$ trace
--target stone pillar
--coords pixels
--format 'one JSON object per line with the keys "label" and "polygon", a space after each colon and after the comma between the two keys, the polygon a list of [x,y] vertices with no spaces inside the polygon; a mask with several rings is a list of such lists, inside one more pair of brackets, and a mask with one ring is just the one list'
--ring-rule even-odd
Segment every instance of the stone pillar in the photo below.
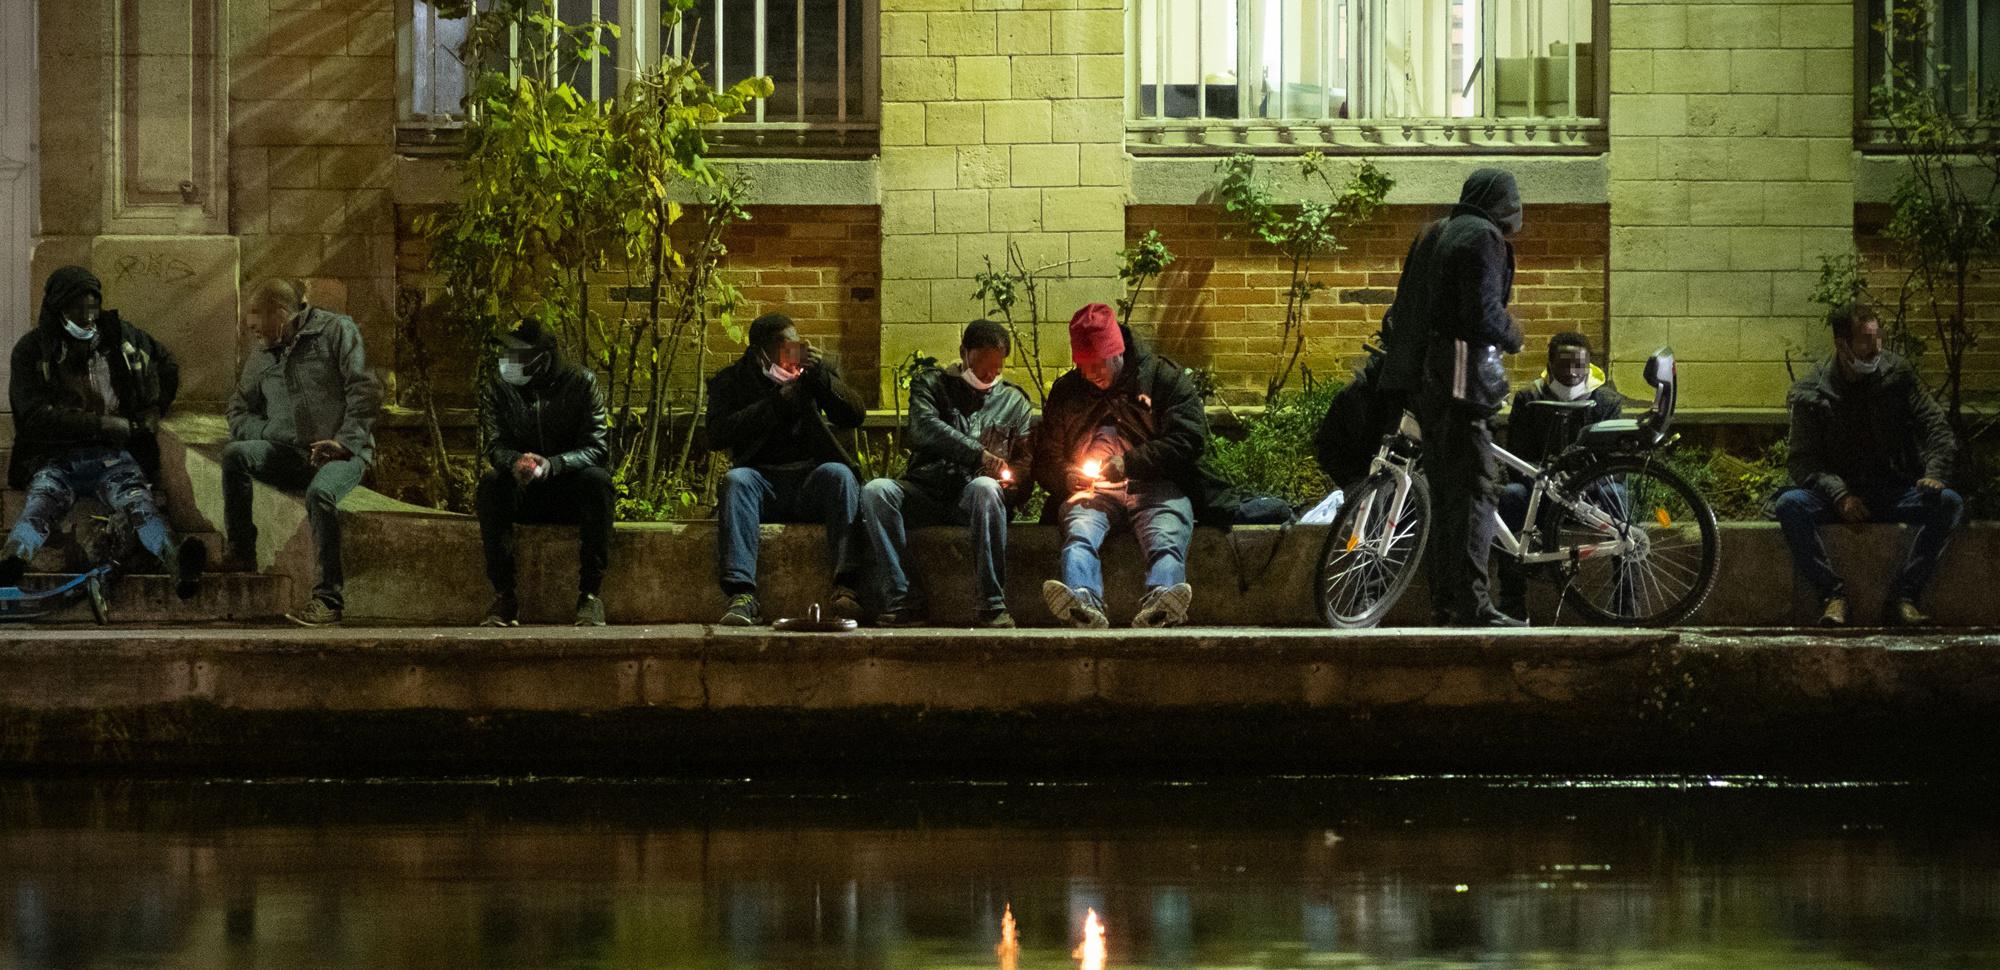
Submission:
{"label": "stone pillar", "polygon": [[1645,393],[1637,367],[1656,345],[1671,343],[1682,363],[1683,406],[1780,406],[1789,383],[1784,359],[1823,355],[1826,343],[1818,309],[1808,301],[1822,255],[1850,251],[1853,225],[1853,6],[1845,1],[1716,4],[1669,0],[1612,0],[1611,13],[1610,195],[1611,199],[1610,301],[1612,352],[1620,385],[1629,395]]}
{"label": "stone pillar", "polygon": [[1094,300],[1109,302],[1119,294],[1114,255],[1122,247],[1129,170],[1123,152],[1124,16],[1122,0],[882,0],[882,354],[885,394],[889,372],[912,350],[950,359],[964,322],[981,315],[975,279],[989,257],[999,266],[1011,240],[1032,267],[1078,260],[1064,270],[1074,278],[1044,289],[1043,359],[1056,368],[1067,367],[1066,319],[1077,305]]}

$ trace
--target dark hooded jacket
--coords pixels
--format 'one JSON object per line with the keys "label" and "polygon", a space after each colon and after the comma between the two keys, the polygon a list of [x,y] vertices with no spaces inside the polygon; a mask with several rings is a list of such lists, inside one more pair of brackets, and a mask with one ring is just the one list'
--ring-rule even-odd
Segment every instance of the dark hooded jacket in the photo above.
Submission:
{"label": "dark hooded jacket", "polygon": [[[904,479],[940,500],[955,503],[968,482],[979,473],[985,451],[992,451],[1011,463],[1022,463],[1013,452],[1018,449],[1025,453],[1032,420],[1032,407],[1024,390],[1004,380],[982,393],[948,369],[930,368],[918,374],[912,382],[906,439],[912,453]],[[1029,491],[1025,486],[1011,490],[1017,498]]]}
{"label": "dark hooded jacket", "polygon": [[867,411],[858,394],[841,379],[832,362],[824,360],[798,377],[802,388],[796,400],[784,396],[782,386],[767,376],[758,351],[754,347],[709,379],[705,429],[711,447],[728,451],[737,467],[771,467],[770,457],[783,454],[816,464],[836,462],[858,470],[858,465],[834,432],[860,427]]}
{"label": "dark hooded jacket", "polygon": [[1507,310],[1514,273],[1514,253],[1506,238],[1519,230],[1523,211],[1513,175],[1499,169],[1480,169],[1468,178],[1450,214],[1427,227],[1411,245],[1384,328],[1386,357],[1380,389],[1407,395],[1415,393],[1448,396],[1491,414],[1505,401],[1509,385],[1500,354],[1519,352],[1523,337]]}
{"label": "dark hooded jacket", "polygon": [[479,398],[479,420],[488,462],[497,472],[510,473],[523,454],[532,453],[548,459],[550,479],[588,467],[609,467],[608,417],[604,398],[595,373],[562,357],[553,332],[542,330],[533,341],[536,350],[545,354],[544,363],[525,385],[515,386],[494,375],[487,378]]}
{"label": "dark hooded jacket", "polygon": [[1835,362],[1827,359],[1793,386],[1787,397],[1790,421],[1788,470],[1794,485],[1814,491],[1829,501],[1837,501],[1853,489],[1872,487],[1911,487],[1920,477],[1948,481],[1957,453],[1957,442],[1944,412],[1903,358],[1885,351],[1878,372],[1854,382],[1839,376]]}
{"label": "dark hooded jacket", "polygon": [[[179,367],[170,353],[149,335],[111,310],[100,311],[97,342],[87,345],[67,335],[61,307],[80,294],[91,293],[102,299],[101,282],[87,269],[71,266],[56,270],[47,281],[36,327],[19,339],[12,351],[9,394],[16,434],[8,475],[10,487],[23,488],[38,468],[77,447],[99,445],[128,449],[150,480],[158,477],[159,453],[156,431],[179,391]],[[78,385],[86,376],[92,351],[104,352],[117,402],[106,407],[129,421],[133,430],[129,437],[108,434],[99,415],[90,411]]]}
{"label": "dark hooded jacket", "polygon": [[1068,471],[1088,446],[1096,429],[1110,420],[1134,445],[1122,455],[1128,479],[1175,482],[1193,502],[1199,524],[1227,527],[1233,522],[1242,498],[1211,473],[1203,463],[1208,435],[1205,407],[1195,381],[1179,365],[1140,346],[1127,326],[1119,325],[1127,350],[1124,368],[1109,389],[1100,390],[1075,369],[1063,375],[1052,386],[1032,438],[1031,475],[1051,498],[1044,506],[1044,521],[1055,522],[1068,491]]}

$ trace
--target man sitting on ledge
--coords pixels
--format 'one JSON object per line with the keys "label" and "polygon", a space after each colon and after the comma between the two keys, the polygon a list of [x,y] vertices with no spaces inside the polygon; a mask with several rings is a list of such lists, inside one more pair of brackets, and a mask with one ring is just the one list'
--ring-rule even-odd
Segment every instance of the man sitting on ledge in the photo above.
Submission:
{"label": "man sitting on ledge", "polygon": [[1904,359],[1883,349],[1878,316],[1866,305],[1853,305],[1829,313],[1835,354],[1794,385],[1787,398],[1790,412],[1789,469],[1793,485],[1779,496],[1774,508],[1797,571],[1822,600],[1822,625],[1845,625],[1849,620],[1845,586],[1830,561],[1817,527],[1822,522],[1902,522],[1918,528],[1885,601],[1883,622],[1892,625],[1922,625],[1930,621],[1917,605],[1961,516],[1962,498],[1945,484],[1956,454],[1956,440],[1942,410]]}
{"label": "man sitting on ledge", "polygon": [[994,320],[972,321],[962,332],[960,360],[943,369],[928,368],[911,382],[907,438],[911,451],[909,467],[902,479],[877,478],[863,486],[864,527],[883,576],[885,611],[876,622],[887,627],[917,626],[927,621],[921,591],[912,592],[903,561],[908,558],[907,529],[927,525],[948,524],[968,526],[980,601],[975,625],[986,629],[1016,626],[1005,606],[1004,583],[1009,508],[1027,492],[1027,481],[1017,480],[1011,469],[1016,442],[1025,444],[1033,411],[1025,391],[1000,377],[1012,343],[1006,328]]}
{"label": "man sitting on ledge", "polygon": [[515,523],[576,523],[580,541],[579,591],[574,620],[576,626],[605,626],[606,608],[599,594],[608,566],[615,502],[609,459],[607,409],[594,372],[562,358],[555,335],[529,319],[504,336],[496,378],[488,380],[479,396],[479,417],[489,468],[480,481],[476,501],[488,577],[497,595],[481,625],[500,627],[517,626]]}
{"label": "man sitting on ledge", "polygon": [[829,613],[858,621],[862,610],[855,591],[860,562],[852,550],[860,489],[855,463],[834,433],[861,426],[866,406],[818,350],[800,338],[790,318],[775,312],[757,318],[750,327],[749,346],[740,359],[709,379],[706,425],[710,446],[729,453],[734,466],[725,476],[718,499],[720,587],[729,602],[721,624],[747,627],[763,622],[756,594],[761,522],[819,521],[826,527],[827,568],[834,580],[827,602]]}

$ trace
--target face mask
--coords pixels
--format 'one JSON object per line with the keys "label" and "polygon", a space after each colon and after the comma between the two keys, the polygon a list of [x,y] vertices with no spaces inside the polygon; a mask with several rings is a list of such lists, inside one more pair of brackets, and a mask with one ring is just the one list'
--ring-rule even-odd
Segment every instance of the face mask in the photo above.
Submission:
{"label": "face mask", "polygon": [[1847,358],[1847,365],[1850,371],[1859,376],[1871,375],[1877,372],[1881,361],[1880,354],[1865,361],[1851,357]]}
{"label": "face mask", "polygon": [[527,365],[522,362],[506,359],[502,359],[498,365],[499,375],[503,381],[514,386],[522,386],[529,382],[530,376],[527,371]]}
{"label": "face mask", "polygon": [[998,383],[999,375],[995,375],[994,379],[982,382],[970,367],[961,365],[960,376],[970,387],[982,392],[988,391]]}
{"label": "face mask", "polygon": [[65,330],[74,338],[81,341],[94,341],[97,335],[93,317],[91,326],[86,328],[66,319],[64,323]]}
{"label": "face mask", "polygon": [[1552,381],[1550,385],[1558,399],[1565,401],[1574,401],[1582,399],[1588,395],[1588,382],[1587,378],[1572,385],[1565,385],[1558,382]]}
{"label": "face mask", "polygon": [[767,367],[765,373],[771,380],[782,385],[790,383],[799,376],[800,371],[785,368],[781,363],[773,361]]}

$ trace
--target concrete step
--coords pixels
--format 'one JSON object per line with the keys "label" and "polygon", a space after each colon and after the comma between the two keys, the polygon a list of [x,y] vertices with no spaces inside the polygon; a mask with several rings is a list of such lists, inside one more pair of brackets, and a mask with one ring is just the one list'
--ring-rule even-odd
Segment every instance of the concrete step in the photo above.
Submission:
{"label": "concrete step", "polygon": [[[110,623],[118,625],[174,623],[207,624],[227,622],[253,622],[273,619],[300,604],[291,602],[291,583],[284,577],[247,573],[205,573],[199,593],[191,600],[180,600],[166,576],[155,572],[121,574],[113,579],[106,593]],[[34,621],[36,625],[87,625],[95,623],[86,601],[80,598],[68,608],[52,616]],[[21,585],[26,590],[51,588],[72,578],[66,573],[30,572]]]}

